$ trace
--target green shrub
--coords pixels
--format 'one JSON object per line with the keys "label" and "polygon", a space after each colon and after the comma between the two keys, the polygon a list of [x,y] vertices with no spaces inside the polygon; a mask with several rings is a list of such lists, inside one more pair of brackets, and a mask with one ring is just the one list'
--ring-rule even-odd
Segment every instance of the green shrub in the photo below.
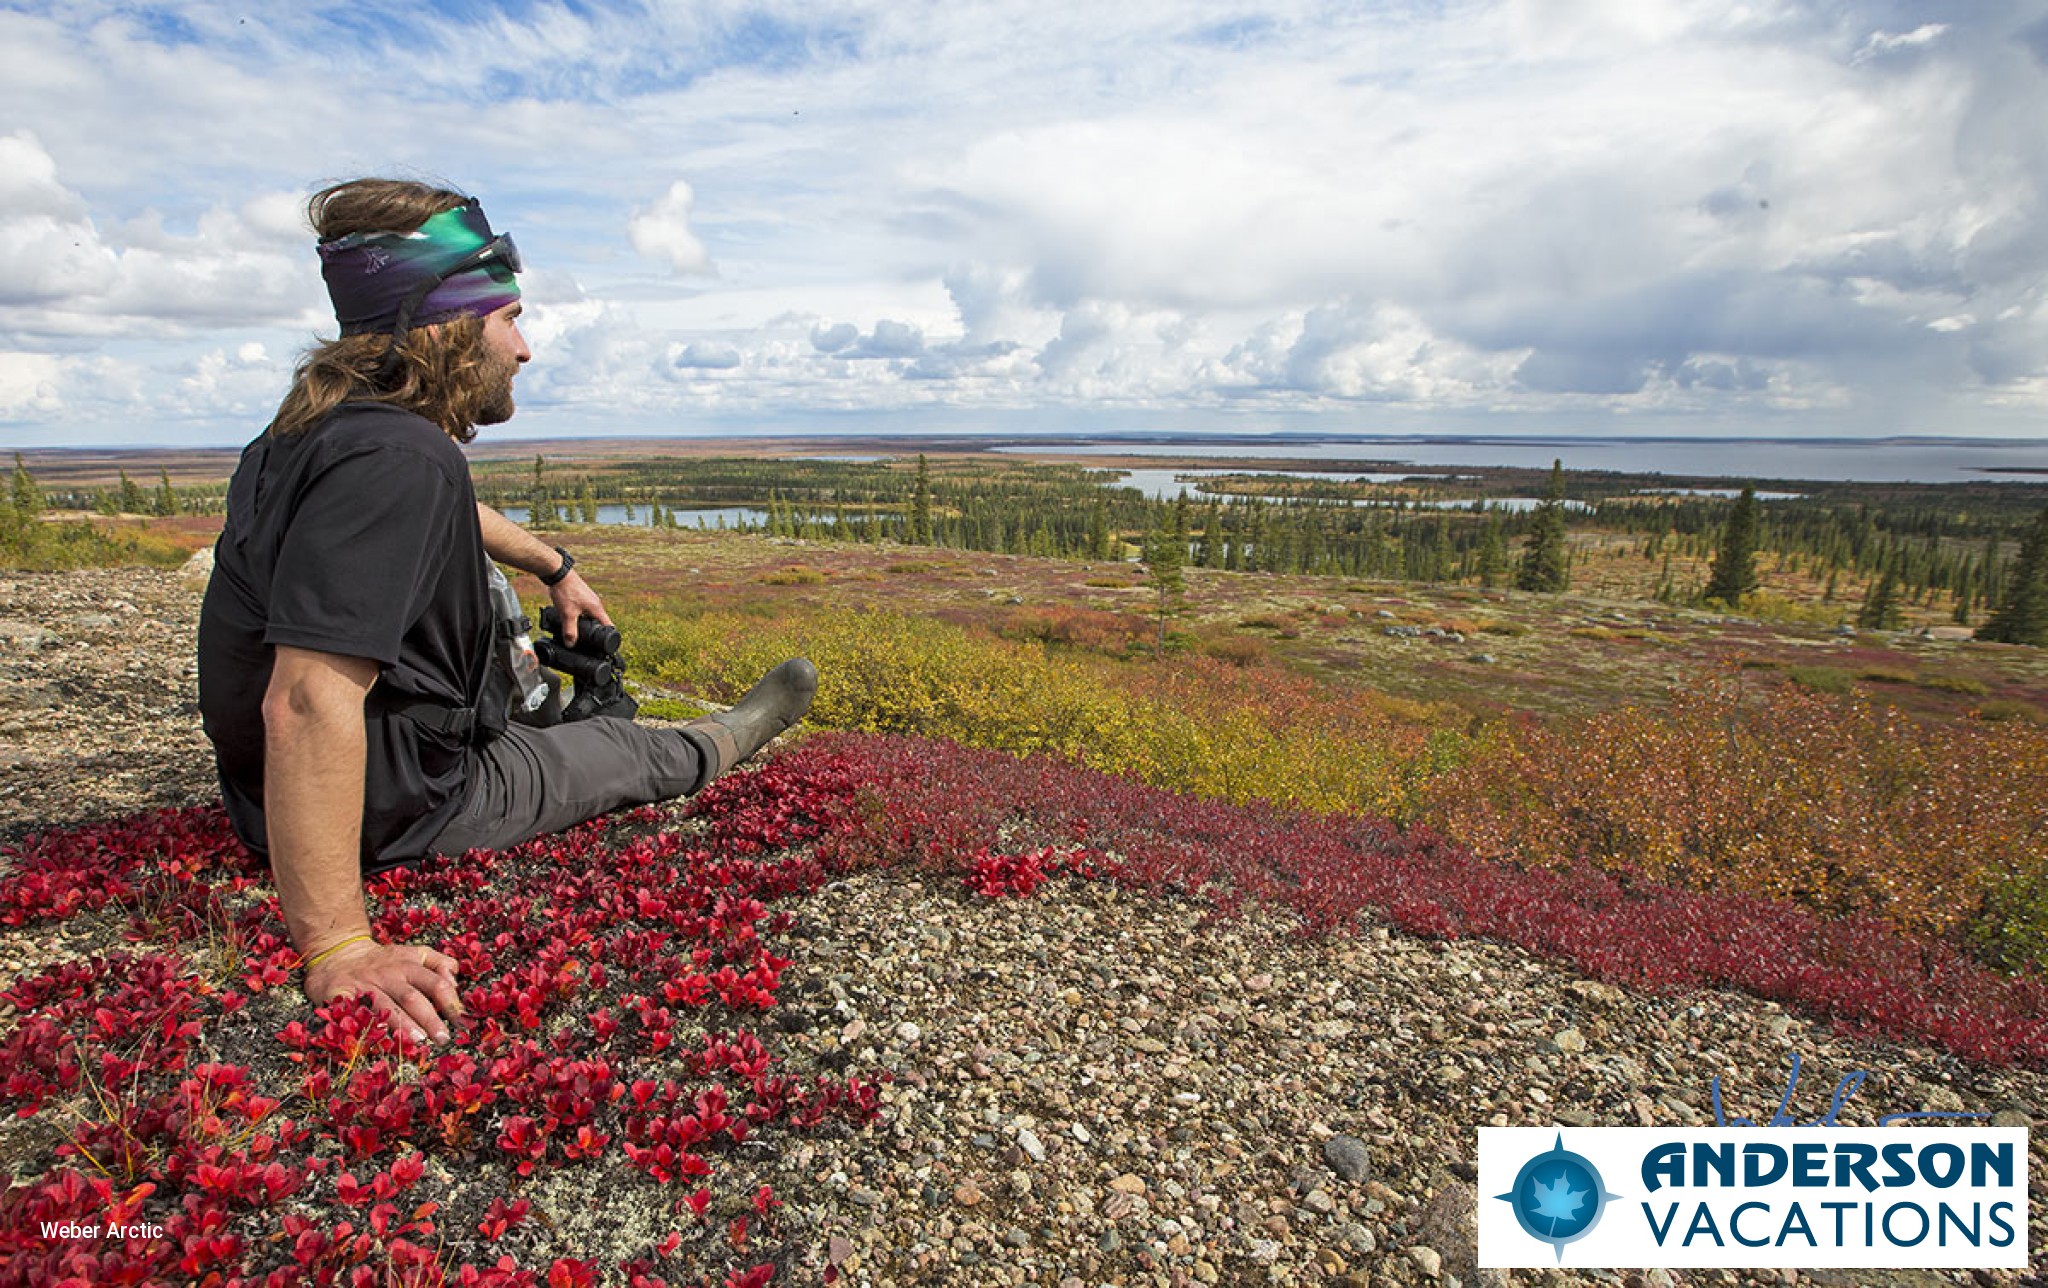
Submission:
{"label": "green shrub", "polygon": [[1982,696],[1990,693],[1990,686],[1985,682],[1972,676],[1943,673],[1920,673],[1915,681],[1923,688],[1972,696]]}
{"label": "green shrub", "polygon": [[189,558],[189,551],[172,540],[139,526],[103,525],[87,520],[47,521],[35,518],[23,519],[0,503],[0,567],[32,571],[55,571],[78,568],[135,565],[176,567]]}
{"label": "green shrub", "polygon": [[2010,873],[1993,885],[1986,897],[1982,910],[1967,932],[1978,954],[1991,963],[2010,970],[2048,966],[2048,874],[2032,871]]}
{"label": "green shrub", "polygon": [[2048,712],[2031,703],[2014,699],[1995,699],[1979,705],[1972,712],[1978,719],[1994,722],[2016,722],[2034,724],[2048,723]]}
{"label": "green shrub", "polygon": [[639,715],[650,719],[673,721],[686,721],[707,713],[703,706],[662,697],[645,697],[635,694],[639,704]]}
{"label": "green shrub", "polygon": [[1758,591],[1744,597],[1739,607],[1741,613],[1759,620],[1778,624],[1817,627],[1838,625],[1845,619],[1839,604],[1791,598],[1768,591]]}
{"label": "green shrub", "polygon": [[1853,687],[1851,675],[1848,671],[1837,667],[1813,665],[1798,665],[1787,668],[1785,673],[1794,684],[1816,691],[1833,694],[1847,694]]}

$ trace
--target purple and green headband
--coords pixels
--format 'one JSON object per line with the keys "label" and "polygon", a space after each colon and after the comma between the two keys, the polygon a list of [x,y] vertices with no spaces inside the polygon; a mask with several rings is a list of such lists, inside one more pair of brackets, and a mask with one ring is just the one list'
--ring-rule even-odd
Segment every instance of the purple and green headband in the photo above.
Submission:
{"label": "purple and green headband", "polygon": [[357,232],[319,245],[324,277],[343,336],[382,333],[401,335],[412,327],[432,325],[466,315],[485,316],[519,299],[520,293],[514,276],[523,265],[509,235],[494,235],[478,201],[472,197],[462,206],[434,215],[413,232]]}

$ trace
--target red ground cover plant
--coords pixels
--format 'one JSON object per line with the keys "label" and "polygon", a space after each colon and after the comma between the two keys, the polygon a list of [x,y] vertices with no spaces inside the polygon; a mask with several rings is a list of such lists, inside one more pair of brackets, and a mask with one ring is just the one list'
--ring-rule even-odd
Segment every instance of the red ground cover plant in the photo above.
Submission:
{"label": "red ground cover plant", "polygon": [[[1376,917],[1423,936],[1479,936],[1521,945],[1623,986],[1734,987],[1791,1003],[1855,1030],[1925,1039],[1978,1061],[2048,1064],[2048,986],[2037,976],[2002,977],[1937,943],[1909,939],[1873,920],[1831,920],[1757,896],[1700,894],[1590,871],[1528,872],[1485,862],[1431,832],[1378,819],[1185,797],[1046,757],[1018,758],[921,738],[819,734],[754,772],[726,777],[676,815],[648,809],[529,844],[387,875],[371,884],[381,934],[437,946],[461,962],[466,1016],[446,1049],[399,1038],[356,999],[307,1009],[267,886],[216,810],[175,812],[37,837],[16,848],[0,893],[0,923],[26,927],[119,908],[141,950],[56,965],[0,994],[17,1018],[0,1043],[0,1108],[48,1124],[46,1171],[0,1196],[0,1265],[29,1282],[582,1284],[604,1279],[759,1286],[804,1255],[773,1191],[750,1180],[742,1146],[875,1115],[877,1089],[861,1079],[791,1074],[765,1019],[790,961],[771,946],[794,921],[789,903],[836,873],[909,863],[985,896],[1028,896],[1060,873],[1206,902],[1224,916],[1252,902],[1292,912],[1305,935],[1347,932]],[[658,1214],[645,1246],[598,1262],[547,1219],[548,1180],[573,1175],[577,1204]],[[66,1237],[62,1224],[125,1232]]]}
{"label": "red ground cover plant", "polygon": [[[150,948],[56,965],[0,993],[17,1018],[0,1043],[0,1109],[49,1122],[47,1170],[0,1196],[0,1260],[10,1281],[93,1284],[157,1282],[415,1284],[764,1284],[803,1249],[787,1239],[772,1189],[750,1182],[738,1149],[749,1140],[873,1118],[878,1091],[862,1078],[797,1077],[756,1031],[790,962],[769,944],[790,922],[767,904],[823,878],[815,862],[757,844],[706,847],[647,810],[518,847],[390,874],[369,885],[383,936],[435,944],[461,962],[466,1014],[446,1049],[402,1039],[355,998],[309,1009],[261,866],[238,846],[219,811],[194,809],[41,836],[16,848],[0,893],[0,924],[24,926],[125,911],[127,936]],[[537,1199],[550,1175],[575,1170],[582,1190],[660,1217],[664,1229],[631,1255],[603,1262],[580,1255],[574,1231],[554,1232]]]}
{"label": "red ground cover plant", "polygon": [[1303,811],[1259,802],[1238,805],[1176,794],[1042,757],[1021,759],[930,740],[822,734],[753,775],[730,798],[734,818],[771,814],[797,799],[817,829],[814,854],[832,870],[904,862],[960,874],[973,887],[994,893],[1029,857],[1142,890],[1201,898],[1226,915],[1250,901],[1292,911],[1306,935],[1344,931],[1377,916],[1408,932],[1445,938],[1480,937],[1524,947],[1616,984],[1647,989],[1726,987],[1789,1003],[1852,1031],[1922,1039],[1974,1060],[2048,1065],[2048,982],[2037,972],[2004,976],[1941,941],[1908,936],[1874,917],[1828,919],[1788,903],[1740,893],[1705,893],[1588,870],[1528,871],[1484,861],[1422,826],[1402,831],[1383,818]]}

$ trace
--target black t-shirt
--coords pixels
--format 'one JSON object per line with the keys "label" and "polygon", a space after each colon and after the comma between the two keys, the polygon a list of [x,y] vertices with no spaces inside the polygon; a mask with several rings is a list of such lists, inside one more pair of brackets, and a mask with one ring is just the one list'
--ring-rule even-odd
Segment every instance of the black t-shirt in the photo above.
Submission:
{"label": "black t-shirt", "polygon": [[204,729],[214,744],[225,802],[239,837],[260,853],[268,853],[263,805],[264,701],[278,644],[375,660],[381,668],[365,708],[367,753],[361,857],[366,871],[422,855],[464,799],[466,739],[425,726],[397,710],[422,699],[446,707],[476,706],[487,674],[492,630],[482,540],[467,463],[457,445],[434,424],[410,413],[375,403],[345,404],[323,422],[291,438],[261,437],[246,447],[229,488],[226,521],[200,617],[199,690]]}

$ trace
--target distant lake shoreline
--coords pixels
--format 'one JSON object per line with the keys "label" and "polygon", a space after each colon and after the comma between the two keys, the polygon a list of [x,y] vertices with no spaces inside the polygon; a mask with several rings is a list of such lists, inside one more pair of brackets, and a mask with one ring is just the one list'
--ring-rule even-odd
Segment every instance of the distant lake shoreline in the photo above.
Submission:
{"label": "distant lake shoreline", "polygon": [[[1091,461],[1103,458],[1161,459],[1209,463],[1259,462],[1277,469],[1296,462],[1304,470],[1337,463],[1349,473],[1440,474],[1461,469],[1546,469],[1558,458],[1569,472],[1603,471],[1680,479],[1797,483],[1992,483],[2026,487],[2048,483],[2048,438],[2003,440],[1978,438],[1753,439],[1337,435],[1321,434],[1217,434],[1130,431],[1089,434],[796,435],[766,432],[752,436],[516,439],[484,435],[466,451],[474,459],[620,460],[634,457],[755,456],[789,459],[900,460],[922,452]],[[28,466],[46,486],[113,474],[118,466],[140,478],[166,468],[179,483],[231,473],[240,449],[141,447],[21,448]]]}
{"label": "distant lake shoreline", "polygon": [[1567,471],[1598,471],[1678,477],[1796,482],[1935,483],[1984,482],[2039,483],[2048,478],[2048,440],[1853,440],[1551,439],[1545,440],[1344,438],[1292,439],[1233,436],[1227,439],[1190,438],[1172,441],[1147,436],[1043,441],[1009,438],[988,449],[1005,455],[1029,456],[1222,458],[1315,464],[1341,460],[1425,472],[1440,468],[1544,468],[1561,459]]}

